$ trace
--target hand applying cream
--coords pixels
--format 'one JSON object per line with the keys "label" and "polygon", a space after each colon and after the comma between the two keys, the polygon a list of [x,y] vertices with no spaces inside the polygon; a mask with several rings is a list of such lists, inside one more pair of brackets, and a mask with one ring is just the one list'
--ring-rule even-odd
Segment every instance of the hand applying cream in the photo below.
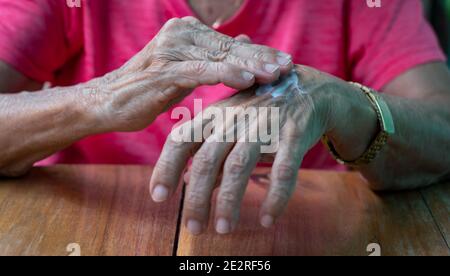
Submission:
{"label": "hand applying cream", "polygon": [[307,94],[301,86],[298,76],[297,72],[293,69],[289,74],[283,76],[277,81],[273,83],[260,86],[256,91],[256,96],[261,96],[269,93],[275,98],[279,97],[293,90],[301,94]]}

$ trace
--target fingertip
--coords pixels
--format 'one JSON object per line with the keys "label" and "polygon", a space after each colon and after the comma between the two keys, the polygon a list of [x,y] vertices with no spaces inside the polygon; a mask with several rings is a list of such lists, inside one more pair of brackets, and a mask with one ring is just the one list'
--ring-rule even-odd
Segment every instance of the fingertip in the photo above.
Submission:
{"label": "fingertip", "polygon": [[222,218],[220,218],[216,220],[216,224],[215,228],[217,233],[222,235],[229,234],[232,230],[231,224],[230,223],[228,219]]}
{"label": "fingertip", "polygon": [[280,67],[281,66],[274,64],[270,64],[268,63],[264,65],[264,68],[265,72],[266,72],[272,75],[279,75]]}
{"label": "fingertip", "polygon": [[255,75],[247,71],[242,71],[241,74],[242,78],[246,81],[249,82],[254,81],[255,77]]}
{"label": "fingertip", "polygon": [[228,80],[228,82],[224,84],[234,89],[241,90],[246,89],[252,86],[256,81],[256,77],[253,73],[246,71],[241,71],[240,78],[241,79],[236,79],[237,75],[234,80],[232,78]]}
{"label": "fingertip", "polygon": [[292,63],[292,56],[288,54],[281,52],[280,51],[277,55],[276,59],[278,64],[281,66],[286,66]]}
{"label": "fingertip", "polygon": [[166,201],[169,197],[169,193],[170,193],[169,189],[163,185],[156,185],[151,192],[151,196],[154,202],[158,203]]}
{"label": "fingertip", "polygon": [[194,235],[199,235],[202,233],[203,229],[201,222],[195,219],[188,219],[186,223],[186,227],[191,234]]}
{"label": "fingertip", "polygon": [[269,228],[273,226],[275,222],[275,220],[273,216],[271,215],[265,214],[267,215],[263,215],[260,220],[260,224],[265,228]]}
{"label": "fingertip", "polygon": [[276,57],[277,63],[280,67],[281,74],[285,74],[289,72],[293,69],[294,65],[291,55],[281,52],[277,54],[277,59]]}

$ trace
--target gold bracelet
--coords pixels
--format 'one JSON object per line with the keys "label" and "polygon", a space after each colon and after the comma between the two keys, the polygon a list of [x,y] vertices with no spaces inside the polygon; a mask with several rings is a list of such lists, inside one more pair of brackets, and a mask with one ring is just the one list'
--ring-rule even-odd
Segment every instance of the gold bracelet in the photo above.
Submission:
{"label": "gold bracelet", "polygon": [[395,134],[395,127],[392,115],[386,102],[378,94],[378,93],[371,89],[358,83],[349,82],[359,88],[366,95],[376,112],[380,127],[381,130],[369,147],[357,160],[346,160],[342,159],[327,136],[323,136],[322,141],[329,150],[335,159],[341,164],[349,166],[355,166],[366,165],[372,162],[376,158],[378,154],[385,145],[389,137]]}

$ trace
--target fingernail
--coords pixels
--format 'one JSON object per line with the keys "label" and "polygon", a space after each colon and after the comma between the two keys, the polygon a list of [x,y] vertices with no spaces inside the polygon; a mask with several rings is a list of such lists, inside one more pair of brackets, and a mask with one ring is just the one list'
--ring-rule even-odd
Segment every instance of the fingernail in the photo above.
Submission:
{"label": "fingernail", "polygon": [[164,186],[163,185],[159,185],[155,187],[152,194],[152,197],[155,202],[162,202],[166,200],[167,200],[169,194],[169,190]]}
{"label": "fingernail", "polygon": [[267,64],[264,66],[264,70],[267,72],[272,74],[273,73],[279,69],[279,66],[277,65],[271,64]]}
{"label": "fingernail", "polygon": [[200,234],[202,229],[201,223],[199,221],[192,219],[190,219],[187,223],[187,227],[191,234],[196,235]]}
{"label": "fingernail", "polygon": [[242,72],[242,76],[245,80],[249,81],[253,79],[254,77],[254,75],[252,73],[245,71]]}
{"label": "fingernail", "polygon": [[227,234],[231,232],[231,228],[230,224],[227,219],[221,218],[217,220],[216,225],[216,231],[220,234]]}
{"label": "fingernail", "polygon": [[277,58],[277,61],[279,65],[285,66],[292,62],[292,57],[289,55],[283,54],[279,54]]}
{"label": "fingernail", "polygon": [[266,228],[270,228],[274,223],[274,218],[272,216],[268,215],[264,215],[261,219],[260,223],[261,223],[262,226]]}

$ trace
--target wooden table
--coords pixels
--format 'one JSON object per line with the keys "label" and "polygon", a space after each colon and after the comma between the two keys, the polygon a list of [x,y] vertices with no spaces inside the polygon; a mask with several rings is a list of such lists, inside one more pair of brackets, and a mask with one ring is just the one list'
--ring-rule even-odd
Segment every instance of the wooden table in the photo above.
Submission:
{"label": "wooden table", "polygon": [[211,225],[205,235],[193,237],[180,225],[183,193],[182,189],[166,204],[156,204],[151,201],[148,190],[151,168],[138,166],[56,166],[45,168],[34,168],[27,177],[13,180],[0,179],[0,255],[69,255],[68,248],[82,255],[265,255],[369,255],[367,248],[369,244],[381,245],[381,255],[450,255],[449,243],[450,239],[450,184],[440,184],[425,190],[382,194],[376,195],[367,188],[367,183],[356,173],[345,173],[314,171],[301,171],[298,187],[285,214],[276,226],[268,230],[259,227],[257,213],[268,184],[268,169],[262,168],[255,171],[243,204],[240,226],[234,234],[223,236],[215,234]]}

